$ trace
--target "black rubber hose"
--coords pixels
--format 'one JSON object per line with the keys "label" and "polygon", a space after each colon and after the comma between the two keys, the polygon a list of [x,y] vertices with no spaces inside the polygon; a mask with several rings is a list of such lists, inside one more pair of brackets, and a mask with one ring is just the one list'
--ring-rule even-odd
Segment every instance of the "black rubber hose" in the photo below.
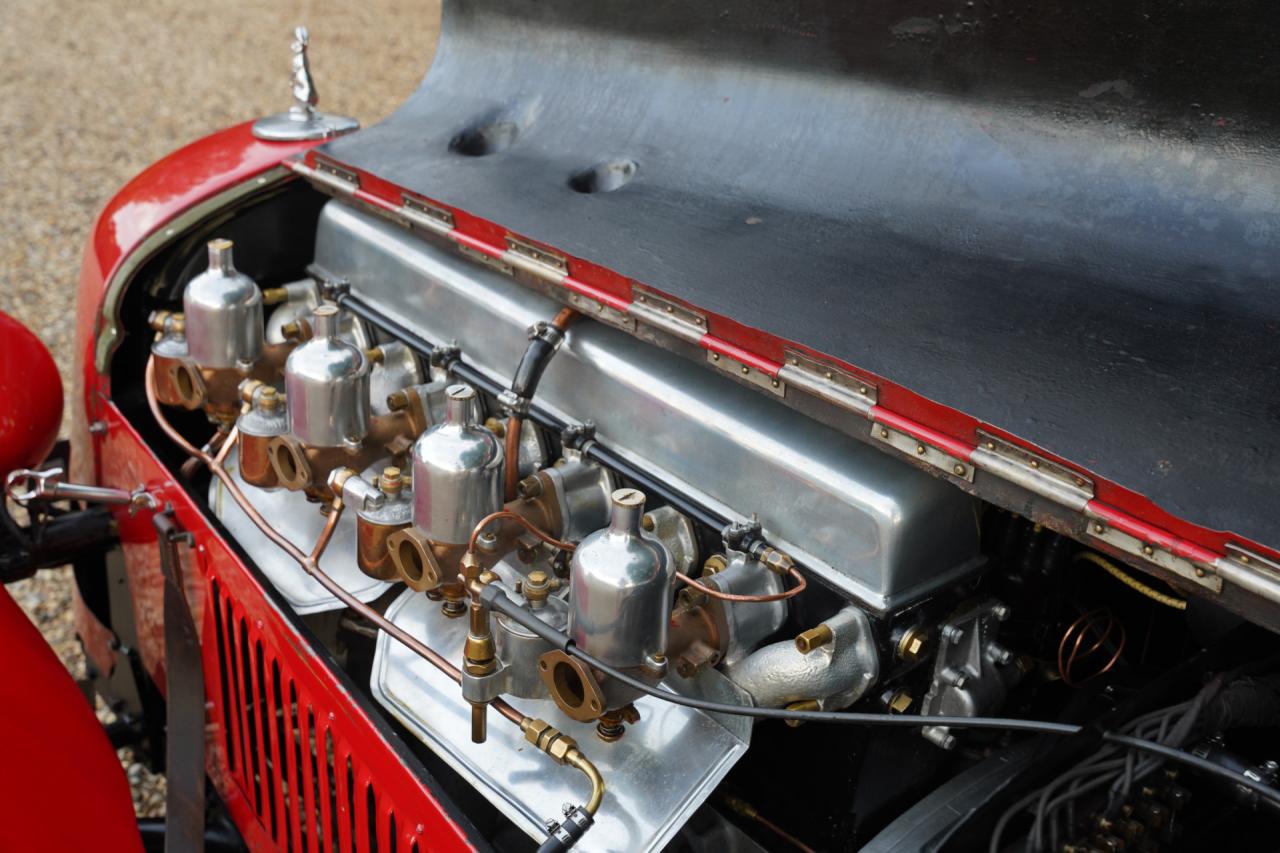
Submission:
{"label": "black rubber hose", "polygon": [[511,390],[519,400],[528,400],[534,396],[538,384],[556,350],[555,343],[539,336],[531,340],[517,367],[511,383]]}
{"label": "black rubber hose", "polygon": [[[533,614],[518,606],[494,585],[488,585],[483,598],[486,604],[545,639],[561,650],[606,675],[643,693],[666,702],[708,712],[771,719],[907,728],[927,726],[1025,732],[1061,736],[1077,735],[1085,731],[1084,726],[1046,721],[990,717],[959,717],[935,715],[908,715],[839,711],[807,711],[728,704],[684,696],[657,688],[601,661],[576,646],[570,638],[555,630]],[[1149,753],[1202,771],[1232,784],[1248,788],[1273,804],[1280,805],[1280,791],[1260,781],[1236,774],[1219,765],[1187,752],[1144,739],[1098,730],[1101,740]]]}

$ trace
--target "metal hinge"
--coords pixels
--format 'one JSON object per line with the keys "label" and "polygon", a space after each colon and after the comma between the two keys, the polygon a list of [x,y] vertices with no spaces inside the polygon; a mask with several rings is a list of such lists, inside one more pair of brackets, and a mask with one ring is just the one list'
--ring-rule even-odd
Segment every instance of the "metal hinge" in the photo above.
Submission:
{"label": "metal hinge", "polygon": [[740,379],[769,391],[777,396],[785,396],[786,387],[784,382],[750,365],[712,351],[708,351],[707,359],[710,364]]}
{"label": "metal hinge", "polygon": [[1087,530],[1089,535],[1106,543],[1125,553],[1189,580],[1216,593],[1220,593],[1224,583],[1213,566],[1205,566],[1175,554],[1154,543],[1147,542],[1115,528],[1099,518],[1089,522]]}
{"label": "metal hinge", "polygon": [[1274,603],[1280,603],[1280,563],[1228,542],[1225,546],[1225,556],[1217,558],[1216,567],[1218,572],[1226,582],[1246,590]]}
{"label": "metal hinge", "polygon": [[969,482],[973,482],[974,470],[971,464],[913,436],[873,420],[870,434],[874,440],[887,444],[904,453],[922,461],[953,476]]}
{"label": "metal hinge", "polygon": [[360,185],[359,177],[356,172],[331,161],[317,157],[315,161],[315,169],[310,173],[313,179],[342,195],[351,196]]}
{"label": "metal hinge", "polygon": [[979,444],[972,456],[973,465],[1073,510],[1082,511],[1095,494],[1093,482],[1088,478],[1064,466],[1012,444],[993,435],[978,431]]}
{"label": "metal hinge", "polygon": [[510,277],[514,274],[515,268],[504,260],[505,255],[499,257],[495,257],[466,244],[458,242],[456,246],[458,251],[466,257]]}
{"label": "metal hinge", "polygon": [[698,344],[707,332],[707,319],[704,315],[677,303],[646,288],[633,284],[632,289],[633,300],[628,310],[639,320],[668,333],[679,339]]}
{"label": "metal hinge", "polygon": [[517,268],[530,272],[539,277],[559,283],[569,274],[569,265],[566,257],[519,239],[508,234],[505,239],[507,250],[502,259]]}
{"label": "metal hinge", "polygon": [[417,227],[441,235],[446,235],[455,228],[454,218],[451,212],[423,200],[403,193],[401,214],[405,221],[412,227]]}
{"label": "metal hinge", "polygon": [[871,410],[877,401],[877,387],[836,366],[789,348],[784,350],[784,363],[779,372],[779,377],[791,385],[841,408],[853,411],[865,417],[870,417]]}
{"label": "metal hinge", "polygon": [[565,299],[570,306],[576,309],[584,316],[588,316],[617,327],[633,332],[636,328],[636,320],[625,312],[605,303],[574,291],[566,290]]}

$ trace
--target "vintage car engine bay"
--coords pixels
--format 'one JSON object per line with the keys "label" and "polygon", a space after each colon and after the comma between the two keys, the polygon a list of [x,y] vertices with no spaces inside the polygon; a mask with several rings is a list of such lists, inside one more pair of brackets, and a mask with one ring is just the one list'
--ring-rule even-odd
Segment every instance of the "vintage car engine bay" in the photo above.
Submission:
{"label": "vintage car engine bay", "polygon": [[[255,629],[279,615],[295,668],[333,676],[327,717],[373,730],[460,841],[501,851],[554,850],[1190,851],[1272,838],[1280,807],[1280,570],[1276,557],[1276,308],[1280,203],[1270,113],[1241,106],[1209,132],[1185,116],[1187,90],[1140,78],[1110,32],[1157,26],[1134,10],[1062,14],[1049,26],[971,10],[898,20],[897,10],[817,2],[812,20],[750,0],[721,16],[699,5],[470,0],[448,4],[437,65],[402,110],[370,130],[315,111],[301,28],[294,43],[296,111],[225,133],[262,162],[155,230],[110,275],[92,317],[89,441],[135,441],[168,479],[158,488],[136,460],[98,462],[98,486],[111,479],[135,597],[158,534],[129,527],[134,511],[170,511],[137,481],[178,502],[229,555],[220,565],[196,544],[208,699],[211,761],[235,762],[243,803],[282,849],[310,849],[370,826],[409,850],[350,743],[326,743],[307,703]],[[1230,106],[1249,85],[1220,79],[1194,49],[1142,63],[1159,81],[1191,79]],[[1259,46],[1240,49],[1240,78],[1274,92],[1276,78]],[[244,564],[237,596],[265,603],[233,614],[225,565]],[[962,40],[1016,24],[1018,37],[981,52]],[[1180,6],[1167,31],[1198,34],[1199,17]],[[21,470],[15,485],[55,475]]]}
{"label": "vintage car engine bay", "polygon": [[[904,849],[929,821],[904,809],[936,788],[967,802],[957,783],[999,791],[1039,753],[1023,731],[1056,734],[1043,749],[1064,775],[1034,785],[1040,808],[1030,829],[1019,821],[1025,801],[1002,800],[983,838],[1076,844],[1178,844],[1221,822],[1222,786],[1125,747],[1161,739],[1209,767],[1247,769],[1250,783],[1225,800],[1249,821],[1266,815],[1277,771],[1268,737],[1231,738],[1275,713],[1275,676],[1255,661],[1272,636],[1043,526],[988,503],[788,405],[788,399],[665,344],[661,331],[601,321],[517,270],[497,268],[295,180],[275,187],[156,258],[122,302],[121,316],[144,318],[151,330],[129,329],[114,362],[116,382],[145,372],[147,396],[125,402],[140,431],[162,431],[215,474],[183,473],[278,597],[389,718],[450,777],[453,796],[483,798],[494,847],[517,849],[550,833],[545,849],[821,848],[871,842],[871,849]],[[290,222],[287,235],[261,226],[267,219]],[[864,716],[873,728],[831,724]],[[1208,636],[1221,641],[1212,653],[1197,650]]]}

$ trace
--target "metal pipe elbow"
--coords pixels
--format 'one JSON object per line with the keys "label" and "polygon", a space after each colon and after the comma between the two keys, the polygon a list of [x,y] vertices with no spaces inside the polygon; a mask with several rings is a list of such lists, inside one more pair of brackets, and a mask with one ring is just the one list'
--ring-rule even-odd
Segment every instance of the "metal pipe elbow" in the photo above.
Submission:
{"label": "metal pipe elbow", "polygon": [[837,710],[848,706],[865,694],[878,680],[879,662],[869,620],[863,611],[855,607],[847,607],[823,623],[831,632],[831,640],[807,653],[800,652],[794,640],[789,639],[762,647],[729,669],[729,678],[750,695],[757,707],[784,707],[794,702],[815,701],[821,710]]}

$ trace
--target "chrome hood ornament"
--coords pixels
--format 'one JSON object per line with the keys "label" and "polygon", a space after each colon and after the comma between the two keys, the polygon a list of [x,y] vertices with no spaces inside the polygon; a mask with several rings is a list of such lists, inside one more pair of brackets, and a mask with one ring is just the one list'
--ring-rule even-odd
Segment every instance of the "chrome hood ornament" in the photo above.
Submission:
{"label": "chrome hood ornament", "polygon": [[255,122],[252,129],[255,136],[261,139],[273,141],[296,141],[327,138],[357,130],[360,124],[353,118],[323,113],[317,110],[318,91],[311,73],[307,51],[309,44],[309,34],[306,27],[300,26],[294,30],[294,39],[291,45],[291,89],[294,101],[288,112],[267,116]]}

